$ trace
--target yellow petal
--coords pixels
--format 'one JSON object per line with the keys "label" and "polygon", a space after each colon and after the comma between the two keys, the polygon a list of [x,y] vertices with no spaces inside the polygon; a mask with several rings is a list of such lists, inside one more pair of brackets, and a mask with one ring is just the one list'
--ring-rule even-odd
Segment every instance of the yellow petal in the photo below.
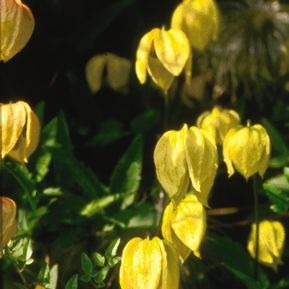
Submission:
{"label": "yellow petal", "polygon": [[198,200],[196,196],[192,194],[188,194],[178,205],[175,211],[172,219],[171,226],[173,230],[181,241],[189,248],[198,256],[201,243],[205,234],[206,228],[206,213],[204,208],[202,204]]}
{"label": "yellow petal", "polygon": [[143,84],[145,83],[147,78],[147,69],[149,58],[150,52],[151,54],[153,44],[153,40],[155,36],[155,33],[157,33],[159,29],[158,28],[154,28],[149,32],[144,35],[141,39],[136,53],[136,61],[135,68],[137,77],[142,85]]}
{"label": "yellow petal", "polygon": [[154,46],[156,54],[158,58],[163,65],[172,75],[177,76],[181,73],[190,55],[190,47],[189,42],[185,34],[180,30],[175,29],[171,29],[167,31],[163,29],[157,31],[154,40]]}
{"label": "yellow petal", "polygon": [[1,141],[0,145],[1,151],[1,155],[0,159],[3,159],[13,148],[16,144],[24,128],[26,120],[26,113],[25,109],[22,104],[17,102],[13,104],[12,103],[6,104],[0,104],[0,121]]}
{"label": "yellow petal", "polygon": [[129,60],[111,53],[107,53],[107,82],[108,84],[113,90],[118,91],[122,91],[127,87],[129,80],[130,72],[131,68],[131,64]]}
{"label": "yellow petal", "polygon": [[186,144],[186,158],[191,182],[196,195],[201,203],[206,206],[208,206],[208,199],[209,193],[213,185],[217,170],[218,165],[217,154],[217,150],[216,146],[209,136],[203,130],[196,127],[192,127],[187,131]]}
{"label": "yellow petal", "polygon": [[22,50],[29,40],[31,36],[34,29],[34,18],[31,11],[26,5],[22,4],[21,0],[0,0],[0,32],[1,30],[0,39],[0,60],[5,62],[12,58],[16,54],[21,50]]}
{"label": "yellow petal", "polygon": [[106,64],[107,60],[107,59],[106,55],[98,55],[93,57],[87,62],[85,71],[86,75],[86,79],[90,89],[92,93],[95,93],[99,91],[102,85],[102,81],[104,72],[104,68]]}
{"label": "yellow petal", "polygon": [[187,132],[188,128],[185,124],[181,131],[176,131],[172,130],[163,134],[157,143],[154,152],[154,161],[156,169],[157,178],[167,194],[177,204],[187,191],[188,181],[187,167],[186,163],[185,144],[186,130]]}

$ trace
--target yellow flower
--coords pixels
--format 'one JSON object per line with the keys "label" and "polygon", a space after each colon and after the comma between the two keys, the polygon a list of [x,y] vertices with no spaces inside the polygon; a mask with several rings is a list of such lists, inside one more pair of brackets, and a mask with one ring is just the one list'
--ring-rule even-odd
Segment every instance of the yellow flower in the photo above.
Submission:
{"label": "yellow flower", "polygon": [[231,129],[226,135],[223,144],[223,154],[224,160],[226,164],[229,177],[234,174],[235,170],[236,170],[243,176],[247,179],[258,172],[262,178],[267,169],[270,155],[270,139],[264,127],[258,124],[250,127],[249,122],[246,127],[240,125],[236,127]]}
{"label": "yellow flower", "polygon": [[216,39],[218,33],[219,25],[219,13],[216,5],[213,0],[187,0],[179,4],[175,10],[172,17],[171,23],[171,27],[175,29],[180,29],[185,32],[189,40],[192,47],[202,50],[205,48],[210,41]]}
{"label": "yellow flower", "polygon": [[40,126],[38,118],[27,103],[23,101],[18,101],[18,102],[6,104],[0,104],[0,113],[1,117],[0,121],[1,141],[0,147],[1,153],[0,160],[4,159],[6,155],[8,155],[13,158],[20,162],[27,162],[30,155],[33,153],[37,146],[39,141]]}
{"label": "yellow flower", "polygon": [[12,58],[16,54],[21,50],[22,50],[29,40],[31,36],[34,29],[34,18],[32,13],[30,9],[19,0],[0,0],[0,60],[5,62]]}
{"label": "yellow flower", "polygon": [[142,37],[139,44],[136,55],[136,65],[135,63],[136,75],[142,85],[147,81],[147,72],[151,77],[152,79],[162,90],[167,91],[171,85],[175,76],[178,76],[183,70],[190,55],[190,47],[189,42],[185,34],[181,30],[175,29],[166,30],[164,29],[154,28]]}
{"label": "yellow flower", "polygon": [[166,192],[174,203],[177,205],[187,192],[190,180],[194,192],[200,201],[206,206],[209,204],[207,202],[209,193],[212,187],[216,173],[217,167],[217,150],[215,145],[205,131],[194,126],[189,128],[186,123],[180,131],[169,131],[163,134],[156,145],[154,152],[154,161],[156,169],[156,174],[159,181]]}
{"label": "yellow flower", "polygon": [[[281,264],[281,258],[284,246],[285,238],[285,230],[283,225],[278,221],[271,221],[265,220],[259,223],[259,245],[258,262],[277,270],[277,266]],[[248,241],[247,248],[252,258],[256,258],[256,224],[254,223],[251,228],[251,230]]]}
{"label": "yellow flower", "polygon": [[233,110],[222,109],[221,107],[217,106],[210,111],[207,111],[200,115],[197,120],[197,126],[207,131],[210,136],[214,139],[217,144],[222,144],[225,136],[230,129],[240,124],[240,118],[237,112]]}
{"label": "yellow flower", "polygon": [[1,258],[3,249],[14,235],[15,235],[17,229],[16,220],[16,210],[17,210],[15,202],[11,199],[7,197],[0,197],[1,207],[1,216],[0,223],[1,227],[0,236],[0,256]]}
{"label": "yellow flower", "polygon": [[122,289],[177,289],[179,285],[179,261],[175,249],[166,241],[155,237],[151,240],[147,239],[142,239],[137,237],[132,239],[128,242],[123,250],[120,269],[120,285]]}
{"label": "yellow flower", "polygon": [[174,245],[176,250],[183,261],[187,258],[191,251],[198,257],[200,257],[199,249],[202,241],[205,234],[206,228],[206,212],[202,204],[198,200],[196,196],[192,194],[188,194],[175,208],[172,203],[169,203],[165,209],[162,222],[162,233],[164,238]]}
{"label": "yellow flower", "polygon": [[102,83],[105,81],[107,85],[115,91],[121,92],[125,92],[129,81],[129,77],[131,69],[131,64],[129,60],[125,58],[116,55],[112,53],[107,53],[105,54],[97,55],[91,58],[88,62],[86,66],[86,79],[92,93],[98,92],[102,86]]}

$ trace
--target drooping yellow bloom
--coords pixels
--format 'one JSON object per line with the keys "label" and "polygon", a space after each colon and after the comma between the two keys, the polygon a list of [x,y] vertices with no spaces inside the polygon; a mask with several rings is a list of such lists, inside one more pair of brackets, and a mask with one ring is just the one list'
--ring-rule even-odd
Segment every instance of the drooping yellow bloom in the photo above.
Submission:
{"label": "drooping yellow bloom", "polygon": [[115,91],[120,92],[125,92],[128,85],[131,68],[131,64],[129,60],[123,57],[118,56],[112,53],[107,53],[105,54],[97,55],[91,58],[88,62],[86,66],[86,79],[90,88],[90,90],[94,93],[98,92],[102,86],[104,82],[111,88]]}
{"label": "drooping yellow bloom", "polygon": [[30,9],[19,0],[0,0],[0,60],[5,62],[12,58],[16,54],[21,50],[22,50],[29,40],[33,32],[34,28],[34,18],[32,13]]}
{"label": "drooping yellow bloom", "polygon": [[163,134],[156,145],[154,152],[154,161],[156,169],[157,178],[166,192],[174,203],[177,205],[187,192],[190,180],[194,192],[202,203],[207,206],[208,196],[213,184],[217,168],[217,151],[216,146],[205,131],[194,126],[189,128],[186,123],[180,131],[169,131]]}
{"label": "drooping yellow bloom", "polygon": [[251,126],[249,124],[245,127],[240,125],[236,127],[231,129],[226,135],[223,144],[223,154],[224,160],[226,164],[229,177],[234,174],[235,170],[239,172],[243,176],[247,179],[253,175],[258,173],[262,178],[267,169],[270,155],[271,146],[269,137],[264,127],[258,124]]}
{"label": "drooping yellow bloom", "polygon": [[178,76],[183,70],[190,55],[190,47],[189,42],[185,34],[181,30],[175,29],[166,30],[164,29],[154,28],[142,37],[139,44],[136,55],[136,65],[135,63],[136,75],[142,85],[147,81],[147,72],[151,77],[152,79],[162,90],[167,91],[173,82],[174,77]]}
{"label": "drooping yellow bloom", "polygon": [[189,40],[192,47],[202,50],[205,48],[210,41],[216,39],[218,33],[219,25],[219,13],[216,5],[214,0],[186,0],[178,5],[173,14],[171,22],[171,27],[176,29],[180,29],[185,32]]}
{"label": "drooping yellow bloom", "polygon": [[11,199],[7,197],[2,197],[1,195],[0,199],[1,209],[0,228],[1,226],[0,237],[0,256],[1,258],[3,249],[14,235],[15,235],[17,229],[16,220],[16,210],[17,210],[15,202]]}
{"label": "drooping yellow bloom", "polygon": [[[281,259],[285,241],[285,230],[283,225],[278,221],[274,221],[264,220],[259,223],[259,245],[258,262],[277,270],[277,266],[281,264]],[[256,258],[256,224],[254,223],[251,228],[251,230],[248,241],[247,248],[252,258]]]}
{"label": "drooping yellow bloom", "polygon": [[214,139],[217,144],[222,144],[225,136],[230,129],[240,124],[240,118],[237,112],[233,110],[223,109],[219,106],[215,106],[211,111],[207,111],[200,115],[197,120],[197,126],[207,131],[210,136]]}
{"label": "drooping yellow bloom", "polygon": [[35,150],[39,142],[40,126],[38,118],[27,103],[23,101],[18,101],[18,102],[6,104],[0,104],[0,125],[1,137],[0,150],[1,154],[0,156],[0,160],[4,159],[6,155],[8,155],[16,160],[20,162],[27,162],[29,157]]}
{"label": "drooping yellow bloom", "polygon": [[186,259],[191,251],[197,256],[200,257],[199,249],[202,241],[205,234],[206,228],[206,212],[202,204],[198,200],[196,196],[192,194],[188,194],[175,208],[173,203],[169,203],[165,209],[162,222],[162,233],[164,238],[173,244],[176,250],[183,261]]}
{"label": "drooping yellow bloom", "polygon": [[128,242],[123,250],[120,269],[120,285],[122,289],[177,289],[179,285],[179,262],[177,254],[175,250],[167,241],[159,239],[158,237],[155,237],[151,240],[148,239],[134,238]]}

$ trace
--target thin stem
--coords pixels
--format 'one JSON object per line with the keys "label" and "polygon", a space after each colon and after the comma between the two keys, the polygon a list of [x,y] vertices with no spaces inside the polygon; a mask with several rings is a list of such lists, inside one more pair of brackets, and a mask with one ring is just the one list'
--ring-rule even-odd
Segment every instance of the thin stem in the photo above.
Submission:
{"label": "thin stem", "polygon": [[166,92],[165,92],[163,96],[164,100],[164,107],[163,120],[163,124],[164,130],[166,130],[168,126],[169,118],[169,95],[168,91]]}
{"label": "thin stem", "polygon": [[258,280],[259,262],[258,264],[259,256],[259,218],[258,209],[259,211],[258,204],[258,176],[253,176],[253,186],[254,204],[254,220],[256,228],[255,233],[256,234],[255,237],[256,242],[255,245],[255,256],[254,273],[254,277],[257,281]]}

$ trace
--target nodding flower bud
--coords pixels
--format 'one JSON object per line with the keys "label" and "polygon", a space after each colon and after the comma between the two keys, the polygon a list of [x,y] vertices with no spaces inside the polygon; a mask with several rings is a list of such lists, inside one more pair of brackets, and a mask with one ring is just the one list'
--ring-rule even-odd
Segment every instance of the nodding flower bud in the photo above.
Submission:
{"label": "nodding flower bud", "polygon": [[233,110],[223,109],[219,106],[215,106],[211,111],[207,111],[200,115],[197,120],[197,126],[207,131],[208,133],[217,144],[222,144],[225,136],[230,129],[240,124],[240,118],[237,112]]}
{"label": "nodding flower bud", "polygon": [[192,194],[188,194],[177,206],[173,206],[173,203],[169,203],[164,211],[162,223],[162,234],[164,238],[170,242],[174,246],[182,261],[184,262],[192,250],[195,256],[200,257],[199,249],[202,241],[205,234],[206,228],[206,212],[204,207],[198,200],[196,196]]}
{"label": "nodding flower bud", "polygon": [[191,46],[197,49],[202,50],[207,46],[209,42],[216,39],[218,33],[219,27],[219,13],[216,5],[213,0],[186,0],[178,5],[173,14],[171,21],[171,27],[173,28],[180,29],[185,32],[190,42]]}
{"label": "nodding flower bud", "polygon": [[33,32],[35,23],[33,15],[30,9],[19,0],[1,0],[0,9],[0,62],[2,61],[6,62],[16,55],[19,51],[23,49],[29,40]]}
{"label": "nodding flower bud", "polygon": [[[262,263],[263,265],[271,267],[275,270],[277,270],[277,266],[281,264],[281,258],[284,246],[285,238],[285,230],[283,225],[278,221],[274,221],[264,220],[259,223],[259,241],[258,262]],[[250,234],[248,240],[247,248],[252,258],[256,259],[256,223],[252,224],[252,225]]]}
{"label": "nodding flower bud", "polygon": [[181,30],[175,29],[166,30],[164,29],[154,28],[143,36],[140,41],[136,54],[136,61],[135,68],[137,77],[142,85],[147,81],[147,72],[152,79],[160,88],[166,92],[172,84],[174,77],[180,75],[183,70],[190,55],[190,47],[189,42],[185,34]]}
{"label": "nodding flower bud", "polygon": [[1,225],[0,238],[0,256],[1,258],[3,249],[14,235],[15,235],[17,229],[16,220],[16,210],[17,210],[15,202],[11,199],[7,197],[0,197],[1,210],[0,227]]}
{"label": "nodding flower bud", "polygon": [[264,127],[258,124],[251,126],[249,124],[245,127],[240,125],[236,127],[231,129],[226,135],[223,144],[223,154],[224,160],[226,164],[229,176],[233,175],[236,169],[246,180],[257,172],[262,178],[268,167],[269,160],[271,148],[270,139],[268,134]]}
{"label": "nodding flower bud", "polygon": [[120,280],[120,285],[122,289],[178,289],[179,285],[179,260],[175,250],[167,241],[159,239],[157,236],[152,239],[142,239],[137,237],[130,240],[126,245],[123,250],[121,262],[119,278]]}
{"label": "nodding flower bud", "polygon": [[30,107],[26,102],[22,101],[18,101],[18,102],[6,104],[0,104],[0,129],[2,137],[2,141],[0,145],[0,160],[4,159],[6,155],[8,155],[16,160],[20,162],[28,162],[29,156],[33,153],[37,146],[39,141],[40,127],[39,121],[37,117]]}

